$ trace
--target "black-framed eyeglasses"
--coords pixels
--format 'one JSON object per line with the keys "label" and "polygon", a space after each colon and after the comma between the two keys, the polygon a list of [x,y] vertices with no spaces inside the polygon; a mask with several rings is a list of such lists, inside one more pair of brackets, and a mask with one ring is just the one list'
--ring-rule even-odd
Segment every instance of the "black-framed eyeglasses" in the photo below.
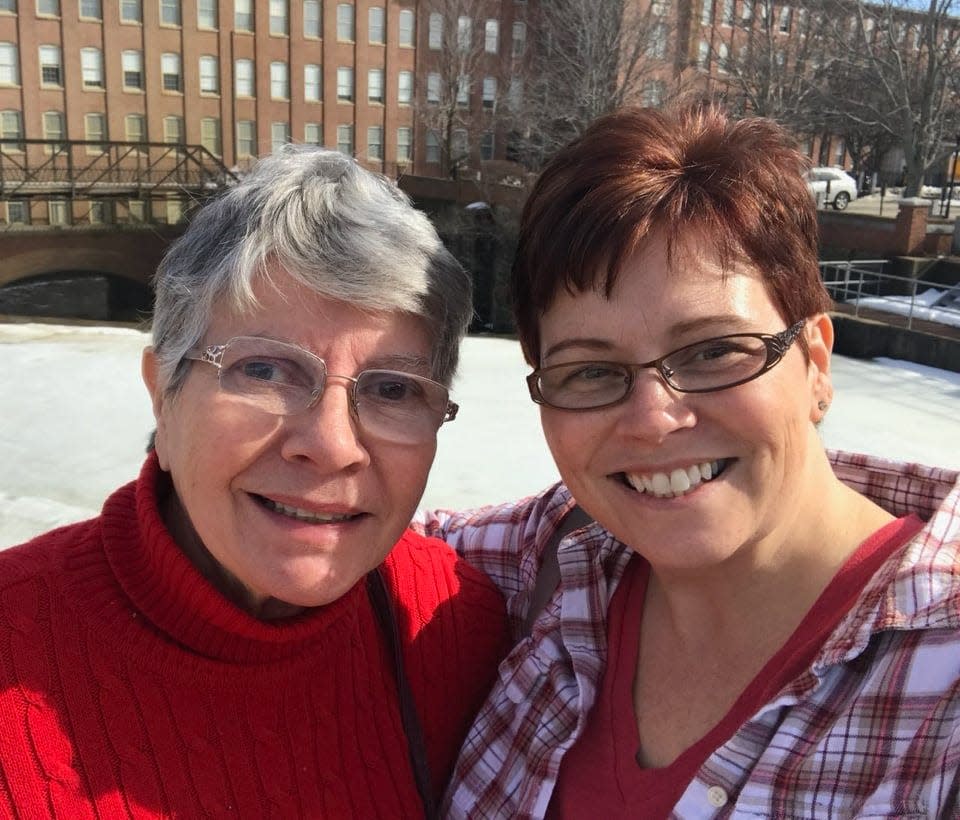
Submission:
{"label": "black-framed eyeglasses", "polygon": [[394,442],[416,444],[431,441],[443,423],[455,419],[459,407],[449,400],[448,390],[444,385],[422,376],[400,371],[377,369],[364,370],[355,376],[328,374],[325,361],[302,347],[270,339],[240,336],[199,350],[192,350],[183,358],[210,364],[217,368],[220,388],[250,405],[269,414],[284,416],[302,413],[317,405],[330,378],[349,382],[348,392],[351,409],[362,428],[374,436]]}
{"label": "black-framed eyeglasses", "polygon": [[684,346],[657,359],[637,364],[606,361],[577,361],[537,369],[526,378],[532,401],[557,409],[579,411],[609,407],[626,400],[632,390],[638,373],[652,368],[669,387],[682,393],[703,393],[723,390],[751,381],[774,367],[797,338],[806,323],[802,320],[776,334],[747,333],[719,336]]}

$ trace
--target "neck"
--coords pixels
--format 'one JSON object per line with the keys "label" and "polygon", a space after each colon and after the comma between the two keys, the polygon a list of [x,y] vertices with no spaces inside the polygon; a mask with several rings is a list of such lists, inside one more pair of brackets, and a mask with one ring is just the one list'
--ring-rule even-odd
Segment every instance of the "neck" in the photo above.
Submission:
{"label": "neck", "polygon": [[245,585],[233,574],[215,559],[203,543],[193,526],[173,486],[160,504],[162,518],[174,541],[200,573],[228,600],[236,606],[259,620],[272,620],[291,617],[302,612],[304,608],[271,597],[258,594]]}

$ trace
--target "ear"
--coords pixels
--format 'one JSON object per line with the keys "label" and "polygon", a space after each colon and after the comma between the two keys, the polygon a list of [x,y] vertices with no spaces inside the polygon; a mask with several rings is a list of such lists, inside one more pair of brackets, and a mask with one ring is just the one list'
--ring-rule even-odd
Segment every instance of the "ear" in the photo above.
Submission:
{"label": "ear", "polygon": [[154,448],[158,456],[161,468],[168,471],[167,461],[164,448],[165,438],[164,432],[165,424],[163,411],[167,398],[160,382],[160,367],[159,360],[153,348],[149,346],[142,351],[141,374],[145,385],[151,398],[152,407],[157,426],[154,435]]}
{"label": "ear", "polygon": [[825,414],[824,405],[829,406],[833,399],[833,391],[831,373],[831,357],[834,339],[834,331],[831,319],[825,312],[810,318],[804,331],[807,344],[809,360],[808,368],[810,389],[810,417],[812,422],[819,423]]}

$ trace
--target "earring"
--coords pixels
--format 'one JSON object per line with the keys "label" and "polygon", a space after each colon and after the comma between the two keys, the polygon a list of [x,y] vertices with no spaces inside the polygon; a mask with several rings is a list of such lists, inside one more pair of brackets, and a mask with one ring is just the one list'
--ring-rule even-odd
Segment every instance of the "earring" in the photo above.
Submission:
{"label": "earring", "polygon": [[823,399],[818,402],[818,408],[820,412],[825,413],[829,407],[829,403]]}

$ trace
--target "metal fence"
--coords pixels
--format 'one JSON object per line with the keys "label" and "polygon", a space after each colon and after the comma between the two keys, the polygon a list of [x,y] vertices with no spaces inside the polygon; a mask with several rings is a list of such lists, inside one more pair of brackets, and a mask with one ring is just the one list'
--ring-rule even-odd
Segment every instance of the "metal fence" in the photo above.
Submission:
{"label": "metal fence", "polygon": [[831,296],[836,302],[852,307],[854,315],[860,316],[862,309],[906,317],[906,328],[911,329],[915,320],[931,321],[960,328],[960,284],[950,286],[928,280],[884,273],[887,260],[855,260],[851,261],[820,261],[821,276]]}

